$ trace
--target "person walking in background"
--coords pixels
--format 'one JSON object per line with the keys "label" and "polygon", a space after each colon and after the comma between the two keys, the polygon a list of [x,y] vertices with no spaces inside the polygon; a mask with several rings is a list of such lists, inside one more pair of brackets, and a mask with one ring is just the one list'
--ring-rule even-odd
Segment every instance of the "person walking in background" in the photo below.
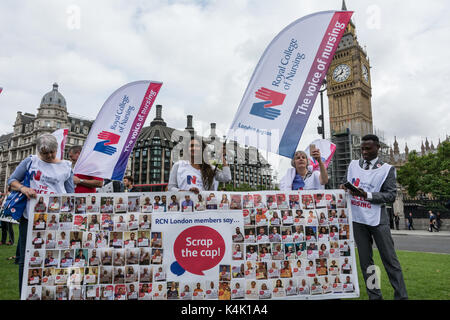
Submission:
{"label": "person walking in background", "polygon": [[429,232],[433,232],[433,228],[437,231],[435,232],[439,232],[439,230],[436,225],[437,225],[436,218],[436,217],[432,211],[430,209],[429,214]]}
{"label": "person walking in background", "polygon": [[394,219],[396,230],[400,230],[399,227],[400,218],[398,213],[394,213]]}
{"label": "person walking in background", "polygon": [[[14,243],[14,234],[13,223],[5,221],[1,221],[1,231],[2,229],[1,240],[0,245],[13,245]],[[8,194],[6,194],[0,198],[0,209],[3,205],[4,201],[7,197],[10,192],[9,188],[8,190]],[[8,234],[9,236],[9,240],[7,243],[6,241]],[[12,258],[8,258],[9,261],[14,258],[16,257],[10,257]]]}
{"label": "person walking in background", "polygon": [[413,216],[411,212],[410,212],[408,216],[407,215],[408,225],[408,230],[415,230],[413,224]]}

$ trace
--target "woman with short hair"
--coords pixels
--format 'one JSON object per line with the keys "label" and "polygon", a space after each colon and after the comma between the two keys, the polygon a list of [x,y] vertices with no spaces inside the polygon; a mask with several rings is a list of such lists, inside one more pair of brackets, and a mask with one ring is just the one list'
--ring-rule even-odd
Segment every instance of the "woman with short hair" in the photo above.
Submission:
{"label": "woman with short hair", "polygon": [[292,168],[288,169],[285,175],[280,182],[280,190],[286,191],[289,190],[318,190],[325,189],[324,185],[328,182],[328,174],[320,154],[320,150],[316,148],[311,153],[311,155],[319,164],[320,171],[312,171],[309,166],[310,161],[308,155],[303,151],[296,151],[291,161]]}
{"label": "woman with short hair", "polygon": [[[65,193],[74,193],[74,188],[73,175],[71,163],[65,160],[59,160],[56,156],[58,145],[57,139],[52,134],[43,134],[37,138],[36,145],[37,155],[32,155],[22,160],[8,180],[8,183],[13,191],[18,191],[22,193],[29,199],[37,197],[37,191],[43,188],[49,193],[54,193],[58,194]],[[28,201],[22,217],[20,218],[19,231],[19,287],[20,293],[22,288],[22,278],[24,265],[27,234],[28,224],[28,220],[32,213],[32,209]],[[26,187],[22,183],[25,178],[28,167],[30,174],[30,187]]]}

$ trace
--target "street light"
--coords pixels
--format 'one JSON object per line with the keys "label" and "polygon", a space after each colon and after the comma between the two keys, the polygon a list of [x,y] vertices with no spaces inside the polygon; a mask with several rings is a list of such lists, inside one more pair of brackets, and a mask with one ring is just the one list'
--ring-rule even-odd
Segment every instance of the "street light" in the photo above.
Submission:
{"label": "street light", "polygon": [[318,116],[319,120],[321,120],[321,126],[317,126],[318,134],[322,134],[322,139],[325,139],[324,119],[323,102],[323,92],[327,90],[327,82],[324,78],[321,87],[320,91],[319,89],[320,94],[321,104],[321,115]]}

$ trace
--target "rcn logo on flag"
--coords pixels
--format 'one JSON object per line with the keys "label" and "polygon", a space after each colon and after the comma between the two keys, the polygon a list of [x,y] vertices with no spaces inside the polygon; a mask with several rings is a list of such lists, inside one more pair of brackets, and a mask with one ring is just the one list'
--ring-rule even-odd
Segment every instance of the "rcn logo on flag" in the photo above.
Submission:
{"label": "rcn logo on flag", "polygon": [[117,151],[117,147],[111,146],[117,144],[120,138],[120,136],[111,132],[103,131],[98,135],[98,137],[101,141],[97,142],[94,148],[94,151],[97,151],[108,155],[112,155]]}
{"label": "rcn logo on flag", "polygon": [[284,104],[283,103],[286,96],[287,95],[262,87],[255,92],[255,97],[263,101],[254,103],[250,111],[250,114],[267,119],[272,120],[276,119],[281,113],[281,111],[272,107],[277,106]]}

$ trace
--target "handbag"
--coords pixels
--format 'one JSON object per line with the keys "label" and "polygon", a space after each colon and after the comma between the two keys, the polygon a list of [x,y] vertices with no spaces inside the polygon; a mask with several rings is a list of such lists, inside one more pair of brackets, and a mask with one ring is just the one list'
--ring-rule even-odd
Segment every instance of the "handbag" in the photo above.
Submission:
{"label": "handbag", "polygon": [[[17,221],[19,221],[22,216],[27,204],[28,199],[27,199],[26,195],[18,191],[12,191],[8,196],[5,201],[3,207],[1,211],[0,216],[5,217],[10,217]],[[30,183],[31,175],[29,171],[31,166],[32,162],[31,160],[30,163],[25,173],[25,177],[22,183],[24,187],[30,187]]]}

